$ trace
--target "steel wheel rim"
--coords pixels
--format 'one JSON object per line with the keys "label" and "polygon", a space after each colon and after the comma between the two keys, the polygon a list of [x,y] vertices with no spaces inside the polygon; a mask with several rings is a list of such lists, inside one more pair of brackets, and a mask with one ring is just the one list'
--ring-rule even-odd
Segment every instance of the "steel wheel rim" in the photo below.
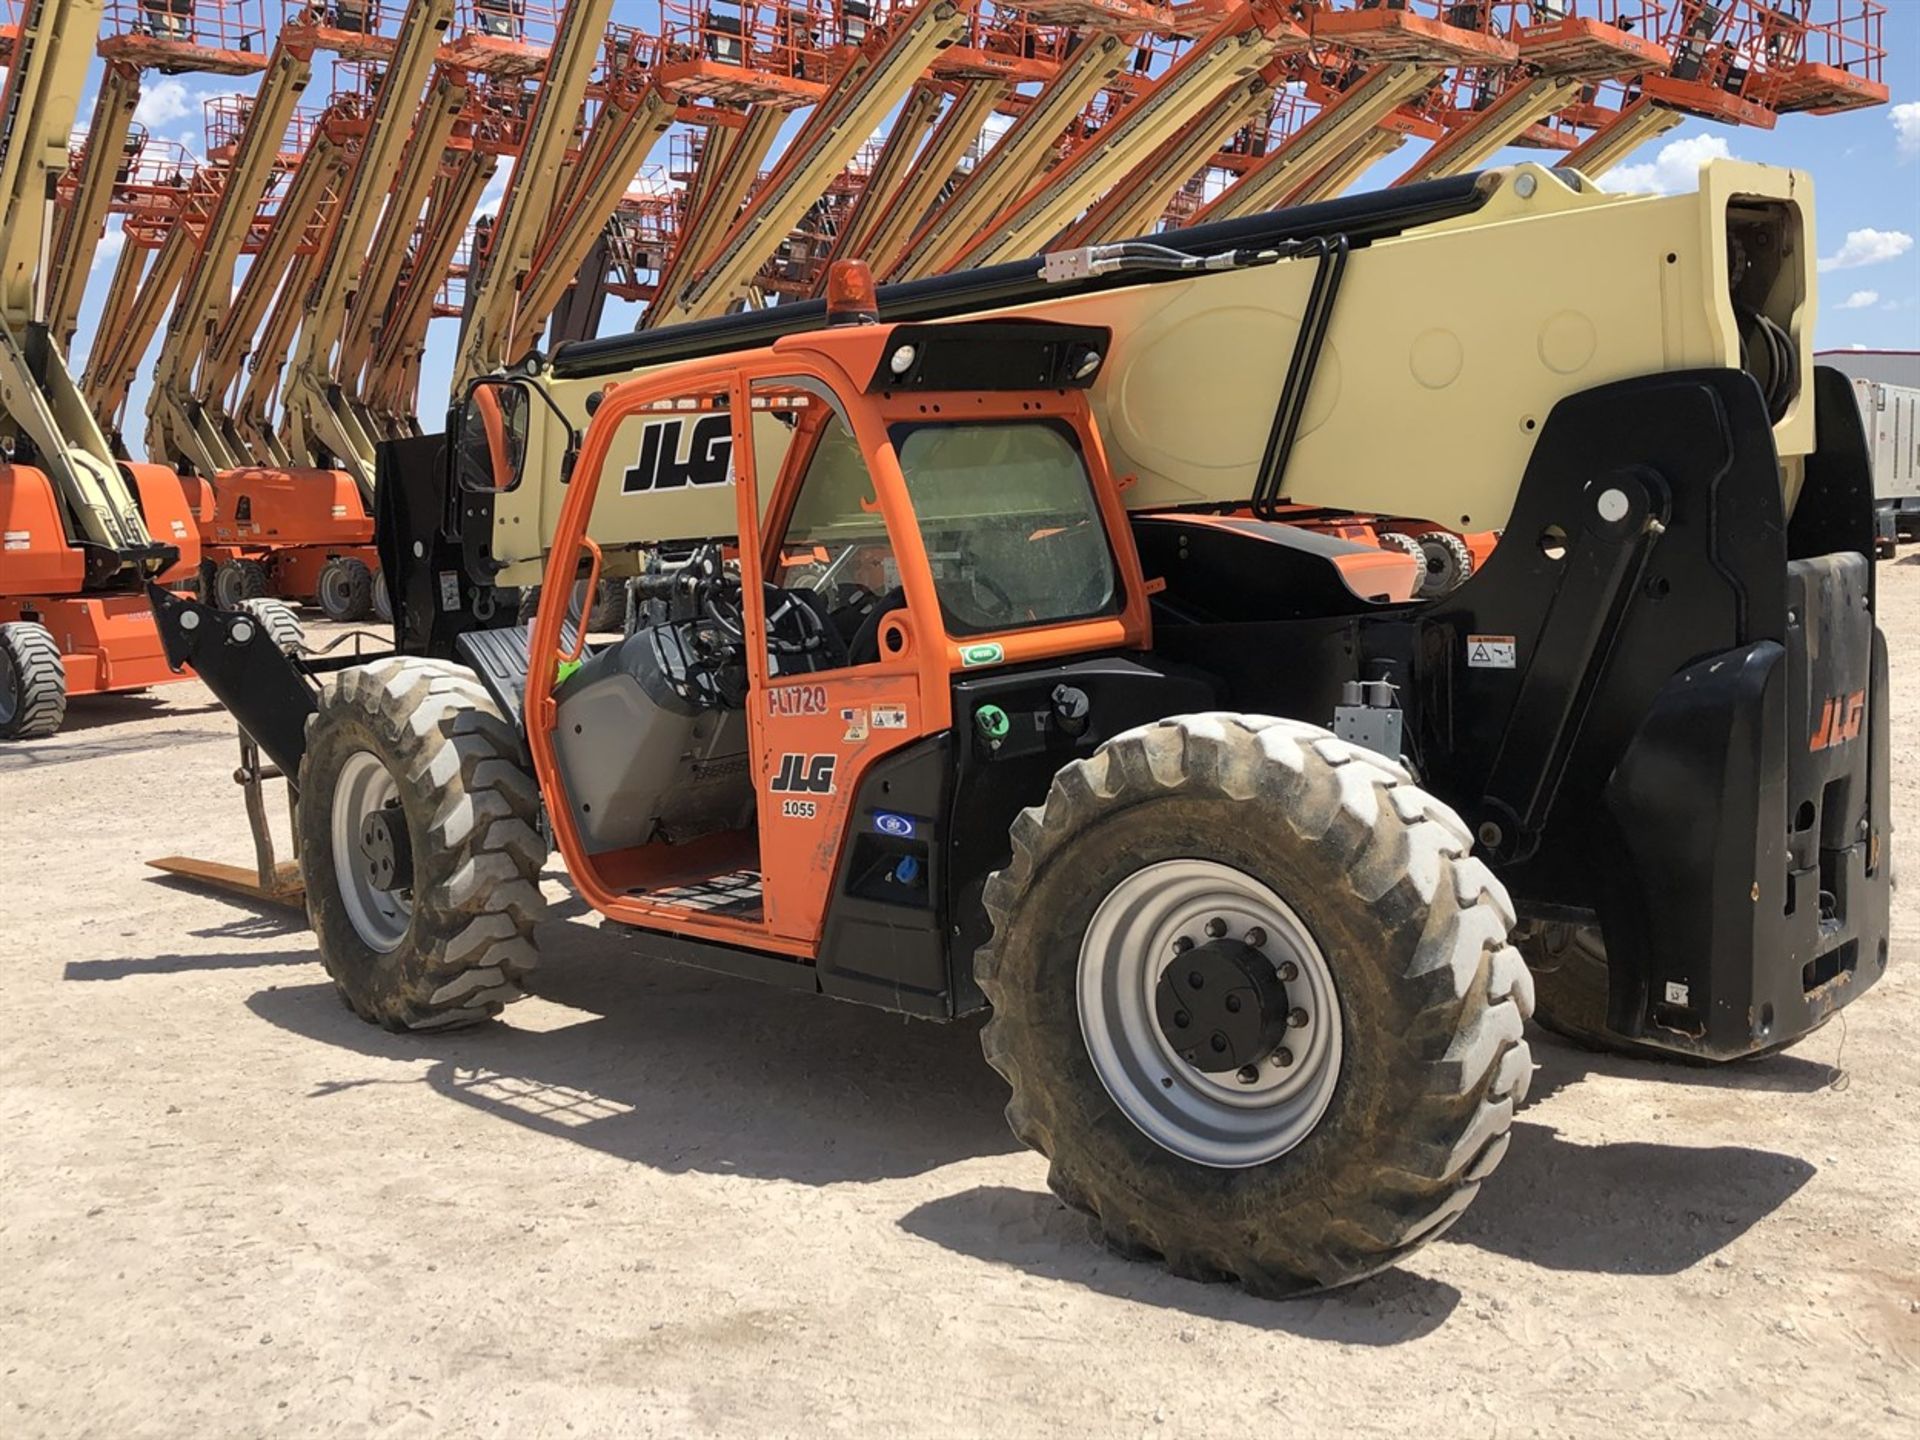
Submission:
{"label": "steel wheel rim", "polygon": [[[1243,1168],[1270,1162],[1299,1145],[1322,1119],[1337,1087],[1342,1055],[1341,1014],[1332,972],[1304,921],[1269,887],[1235,868],[1214,861],[1183,859],[1150,864],[1119,882],[1098,906],[1082,941],[1077,974],[1077,997],[1083,1040],[1104,1088],[1127,1119],[1161,1147],[1187,1160],[1217,1168]],[[1271,1056],[1257,1065],[1258,1080],[1247,1085],[1232,1074],[1210,1076],[1179,1058],[1155,1018],[1155,988],[1182,938],[1199,943],[1209,920],[1224,920],[1236,937],[1263,930],[1265,942],[1256,946],[1279,970],[1291,963],[1296,977],[1286,983],[1288,1002],[1306,1013],[1306,1022],[1287,1031],[1288,1065]]]}
{"label": "steel wheel rim", "polygon": [[328,566],[321,574],[320,581],[322,608],[330,615],[345,609],[348,597],[348,585],[345,572],[338,567]]}
{"label": "steel wheel rim", "polygon": [[361,826],[366,817],[399,797],[396,781],[383,762],[373,753],[363,750],[350,755],[342,768],[333,796],[330,831],[337,885],[352,925],[364,944],[383,954],[397,949],[411,927],[412,901],[401,891],[382,891],[372,880],[371,862],[361,843]]}

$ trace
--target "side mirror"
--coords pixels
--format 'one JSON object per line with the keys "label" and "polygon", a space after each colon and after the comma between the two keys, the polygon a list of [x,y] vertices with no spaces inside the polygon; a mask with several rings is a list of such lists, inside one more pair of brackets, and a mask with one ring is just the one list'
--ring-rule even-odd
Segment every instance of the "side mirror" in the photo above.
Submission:
{"label": "side mirror", "polygon": [[561,483],[569,482],[582,440],[581,434],[542,387],[527,378],[490,376],[474,380],[468,387],[457,420],[457,431],[453,438],[457,488],[470,493],[499,493],[517,488],[527,468],[533,439],[531,415],[535,398],[554,416],[567,443],[558,468]]}
{"label": "side mirror", "polygon": [[516,489],[524,473],[528,451],[529,387],[519,380],[484,377],[469,385],[460,413],[456,444],[456,478],[459,488],[470,493],[496,493]]}

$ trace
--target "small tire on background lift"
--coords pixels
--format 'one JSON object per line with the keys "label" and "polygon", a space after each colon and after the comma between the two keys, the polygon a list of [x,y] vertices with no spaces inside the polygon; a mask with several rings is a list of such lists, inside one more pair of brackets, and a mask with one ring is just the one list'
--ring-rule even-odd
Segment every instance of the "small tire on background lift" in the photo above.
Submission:
{"label": "small tire on background lift", "polygon": [[276,645],[284,654],[295,655],[304,647],[305,637],[303,624],[294,609],[283,601],[270,597],[259,597],[243,601],[238,608],[254,616]]}
{"label": "small tire on background lift", "polygon": [[324,565],[317,580],[316,603],[329,620],[349,623],[365,619],[373,609],[373,574],[362,560],[348,556],[335,556]]}
{"label": "small tire on background lift", "polygon": [[[982,1040],[989,1061],[1012,1086],[1006,1115],[1017,1137],[1050,1157],[1049,1185],[1126,1255],[1158,1255],[1177,1275],[1235,1279],[1255,1294],[1286,1295],[1349,1283],[1391,1265],[1443,1231],[1464,1211],[1507,1150],[1509,1124],[1532,1075],[1523,1022],[1533,1003],[1527,970],[1505,939],[1514,919],[1505,891],[1476,858],[1466,826],[1395,763],[1307,724],[1262,717],[1210,713],[1169,720],[1121,734],[1056,774],[1044,806],[1025,810],[1012,826],[1012,860],[985,887],[993,938],[976,955],[976,976],[994,1009]],[[1171,957],[1215,949],[1273,964],[1258,985],[1284,981],[1282,1047],[1234,1076],[1182,1065],[1157,997],[1181,979]],[[1316,1109],[1288,1111],[1288,1084],[1318,1066]],[[1263,913],[1292,928],[1283,953],[1266,929],[1243,928]],[[1105,916],[1123,898],[1136,927],[1115,929]],[[1336,1044],[1315,1056],[1312,1025],[1326,1024]],[[1198,923],[1218,941],[1197,943],[1179,928]],[[1305,1009],[1322,1001],[1332,1013],[1318,1021]]]}
{"label": "small tire on background lift", "polygon": [[532,930],[545,909],[537,886],[547,847],[536,832],[539,790],[519,759],[520,739],[472,672],[455,664],[412,657],[388,657],[343,671],[321,694],[298,777],[300,856],[310,918],[325,966],[346,1003],[363,1018],[396,1031],[454,1027],[484,1022],[522,992],[522,980],[538,961]]}
{"label": "small tire on background lift", "polygon": [[1419,593],[1424,597],[1437,597],[1451,592],[1470,578],[1474,570],[1474,558],[1471,550],[1460,536],[1446,530],[1431,530],[1414,537],[1423,555],[1426,571]]}
{"label": "small tire on background lift", "polygon": [[68,708],[64,661],[50,631],[31,620],[0,624],[0,740],[42,739],[59,731]]}
{"label": "small tire on background lift", "polygon": [[391,623],[394,617],[390,593],[384,571],[374,574],[372,582],[371,604],[373,617],[381,623]]}
{"label": "small tire on background lift", "polygon": [[211,604],[220,609],[232,610],[240,608],[243,601],[265,597],[269,588],[269,577],[265,566],[255,560],[240,559],[223,562],[214,571]]}

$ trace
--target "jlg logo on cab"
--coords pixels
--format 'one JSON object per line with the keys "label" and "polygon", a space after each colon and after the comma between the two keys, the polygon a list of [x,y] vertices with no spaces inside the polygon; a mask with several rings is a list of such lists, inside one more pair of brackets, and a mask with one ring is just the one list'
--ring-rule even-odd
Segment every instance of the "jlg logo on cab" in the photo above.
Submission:
{"label": "jlg logo on cab", "polygon": [[1811,738],[1809,750],[1816,751],[1834,748],[1858,737],[1863,722],[1864,702],[1864,691],[1857,691],[1848,696],[1832,696],[1825,701],[1819,725]]}

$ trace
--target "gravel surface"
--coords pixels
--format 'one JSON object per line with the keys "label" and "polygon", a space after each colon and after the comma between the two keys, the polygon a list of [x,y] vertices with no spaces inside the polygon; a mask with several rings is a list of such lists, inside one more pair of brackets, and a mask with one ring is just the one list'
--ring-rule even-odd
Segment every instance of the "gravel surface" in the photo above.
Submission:
{"label": "gravel surface", "polygon": [[[1916,891],[1898,893],[1892,968],[1872,993],[1788,1054],[1711,1072],[1597,1057],[1536,1032],[1537,1076],[1505,1164],[1461,1223],[1402,1268],[1329,1298],[1274,1305],[1109,1256],[1046,1191],[1043,1162],[1013,1142],[973,1024],[942,1028],[631,959],[550,873],[540,992],[479,1033],[399,1037],[360,1024],[335,998],[298,920],[157,881],[141,862],[168,851],[247,861],[230,723],[196,682],[143,697],[81,701],[53,741],[0,748],[0,960],[10,1020],[0,1062],[0,1432],[12,1436],[809,1434],[1303,1436],[1380,1431],[1445,1436],[1920,1433],[1920,1062]],[[1920,555],[1883,569],[1883,611],[1895,655],[1896,824],[1915,834]]]}

